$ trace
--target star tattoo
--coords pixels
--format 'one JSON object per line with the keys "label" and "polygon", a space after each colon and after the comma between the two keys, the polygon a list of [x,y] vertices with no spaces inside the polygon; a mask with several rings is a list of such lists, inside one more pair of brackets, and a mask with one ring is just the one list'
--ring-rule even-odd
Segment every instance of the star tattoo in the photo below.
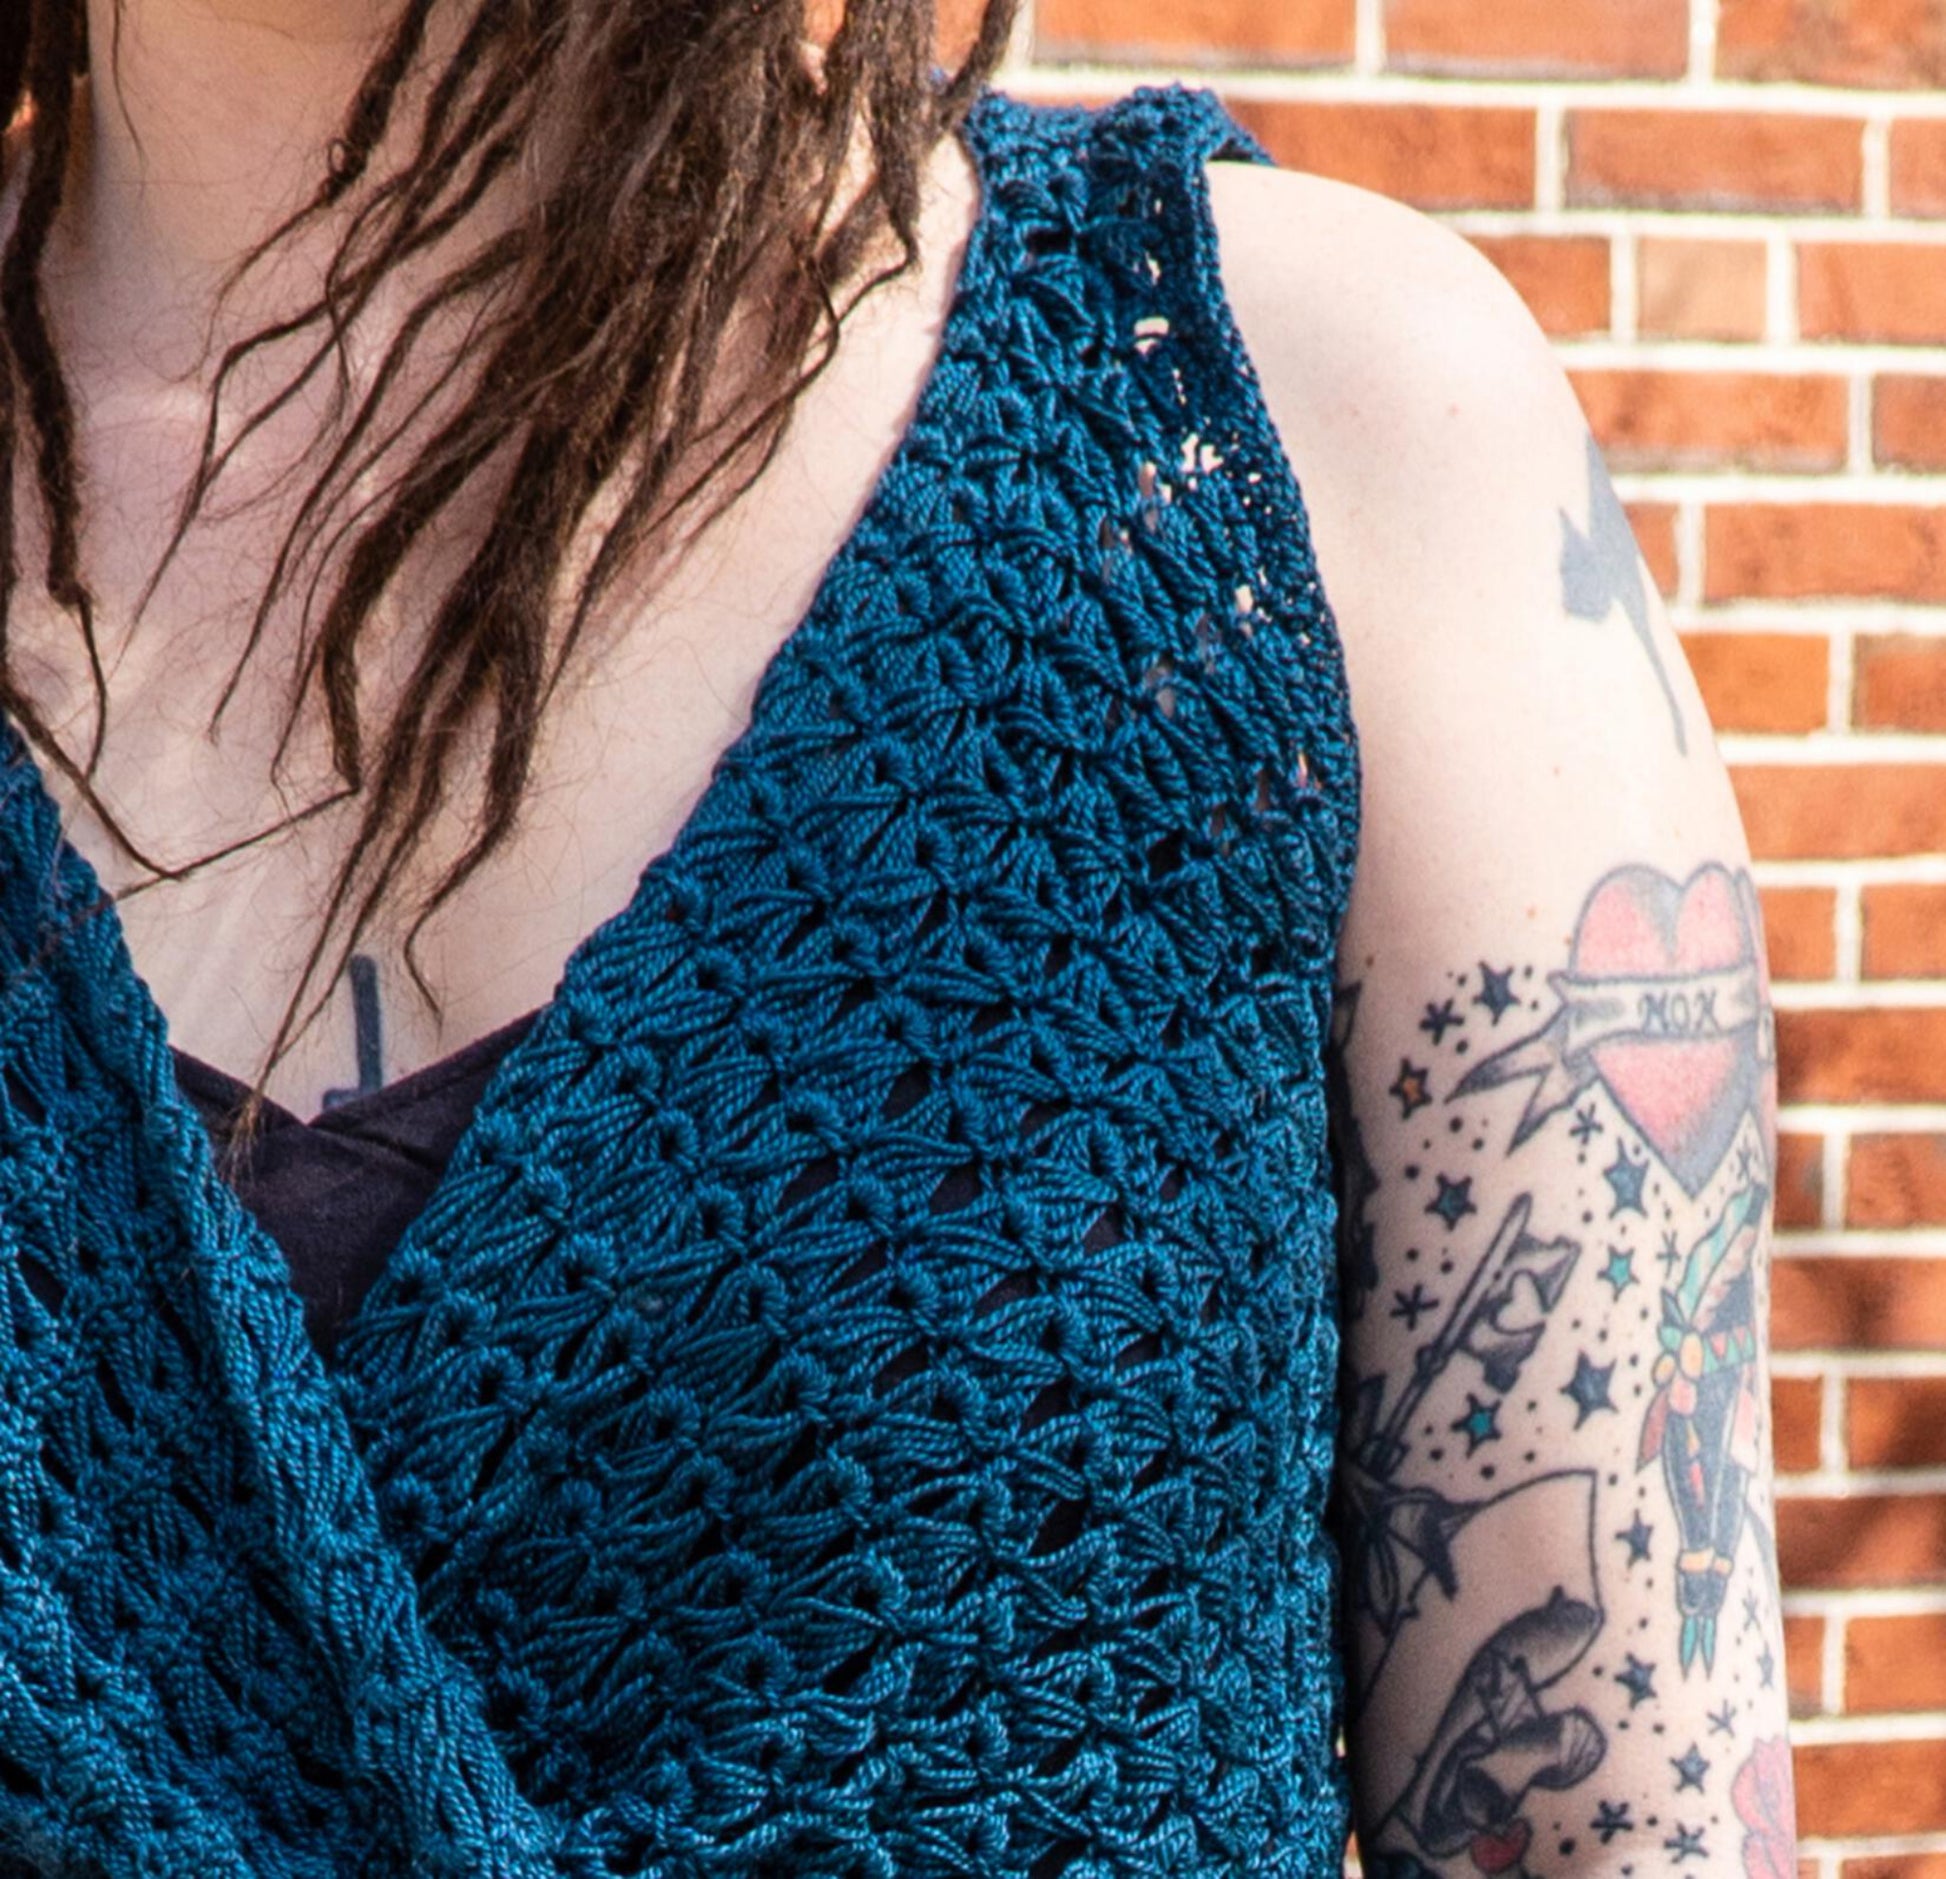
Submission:
{"label": "star tattoo", "polygon": [[1569,1132],[1576,1141],[1585,1146],[1594,1136],[1603,1132],[1603,1124],[1599,1121],[1594,1104],[1589,1104],[1576,1111],[1576,1118]]}
{"label": "star tattoo", "polygon": [[1690,1829],[1676,1823],[1672,1837],[1663,1842],[1664,1849],[1679,1863],[1688,1859],[1708,1859],[1703,1828]]}
{"label": "star tattoo", "polygon": [[1415,1282],[1410,1293],[1396,1291],[1390,1317],[1404,1322],[1408,1332],[1416,1332],[1419,1316],[1438,1308],[1439,1300],[1427,1294],[1422,1283]]}
{"label": "star tattoo", "polygon": [[1631,1819],[1629,1802],[1615,1803],[1605,1801],[1597,1803],[1597,1815],[1589,1829],[1599,1836],[1604,1847],[1619,1833],[1634,1832],[1636,1823]]}
{"label": "star tattoo", "polygon": [[1697,1745],[1693,1743],[1681,1758],[1669,1758],[1678,1778],[1678,1792],[1692,1788],[1701,1792],[1710,1769],[1711,1763],[1701,1755]]}
{"label": "star tattoo", "polygon": [[1761,1627],[1762,1618],[1760,1602],[1756,1593],[1753,1589],[1744,1594],[1743,1612],[1746,1628],[1755,1629]]}
{"label": "star tattoo", "polygon": [[1633,1272],[1633,1254],[1623,1249],[1610,1245],[1608,1258],[1599,1276],[1612,1287],[1614,1297],[1618,1299],[1627,1288],[1637,1282]]}
{"label": "star tattoo", "polygon": [[1456,1013],[1451,998],[1438,1004],[1428,1003],[1425,1014],[1418,1028],[1430,1034],[1435,1045],[1441,1044],[1446,1030],[1464,1024],[1464,1018]]}
{"label": "star tattoo", "polygon": [[1666,1276],[1672,1273],[1675,1266],[1681,1262],[1682,1254],[1675,1235],[1673,1231],[1665,1231],[1657,1259]]}
{"label": "star tattoo", "polygon": [[1647,1214],[1641,1200],[1649,1166],[1645,1158],[1642,1162],[1631,1161],[1622,1145],[1617,1142],[1615,1161],[1603,1170],[1604,1178],[1610,1185],[1613,1196],[1612,1216],[1626,1211]]}
{"label": "star tattoo", "polygon": [[1654,1677],[1655,1667],[1638,1659],[1631,1653],[1627,1655],[1627,1668],[1614,1678],[1629,1694],[1631,1711],[1642,1702],[1655,1698]]}
{"label": "star tattoo", "polygon": [[1498,1398],[1482,1403],[1470,1390],[1467,1396],[1468,1412],[1450,1425],[1452,1432],[1465,1434],[1469,1459],[1484,1444],[1501,1439],[1502,1433],[1497,1425],[1497,1413],[1501,1403]]}
{"label": "star tattoo", "polygon": [[1767,1689],[1774,1687],[1775,1658],[1767,1643],[1758,1660],[1758,1668],[1762,1686]]}
{"label": "star tattoo", "polygon": [[1495,1027],[1506,1011],[1519,1005],[1519,996],[1510,989],[1515,970],[1512,966],[1501,972],[1495,972],[1482,961],[1480,965],[1482,989],[1472,1002],[1484,1006],[1489,1010]]}
{"label": "star tattoo", "polygon": [[1720,1709],[1711,1713],[1708,1718],[1710,1732],[1723,1734],[1734,1739],[1736,1710],[1734,1704],[1727,1699]]}
{"label": "star tattoo", "polygon": [[1575,1373],[1570,1382],[1562,1387],[1561,1393],[1570,1397],[1577,1407],[1577,1430],[1598,1410],[1616,1410],[1609,1391],[1615,1365],[1596,1366],[1583,1351],[1578,1354]]}
{"label": "star tattoo", "polygon": [[1632,1565],[1648,1559],[1653,1528],[1650,1524],[1644,1522],[1638,1510],[1629,1528],[1616,1531],[1615,1537],[1627,1546],[1629,1554],[1628,1564]]}
{"label": "star tattoo", "polygon": [[1431,1103],[1427,1069],[1412,1064],[1409,1059],[1402,1058],[1399,1075],[1387,1091],[1400,1101],[1402,1109],[1402,1119],[1409,1119],[1418,1109]]}
{"label": "star tattoo", "polygon": [[1456,1227],[1461,1219],[1478,1211],[1470,1195],[1471,1176],[1453,1181],[1441,1173],[1435,1177],[1438,1190],[1434,1199],[1428,1203],[1425,1211],[1440,1217],[1449,1229]]}

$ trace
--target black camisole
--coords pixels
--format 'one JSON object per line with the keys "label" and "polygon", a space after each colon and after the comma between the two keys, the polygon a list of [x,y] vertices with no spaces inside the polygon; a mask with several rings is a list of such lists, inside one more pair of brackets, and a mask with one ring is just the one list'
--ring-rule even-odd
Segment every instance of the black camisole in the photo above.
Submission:
{"label": "black camisole", "polygon": [[[219,1157],[237,1196],[282,1249],[304,1306],[307,1332],[327,1357],[342,1327],[434,1190],[494,1071],[539,1015],[533,1012],[409,1076],[331,1107],[311,1121],[266,1101],[257,1140],[241,1158]],[[248,1085],[178,1049],[173,1055],[178,1086],[201,1117],[219,1151],[228,1151]]]}

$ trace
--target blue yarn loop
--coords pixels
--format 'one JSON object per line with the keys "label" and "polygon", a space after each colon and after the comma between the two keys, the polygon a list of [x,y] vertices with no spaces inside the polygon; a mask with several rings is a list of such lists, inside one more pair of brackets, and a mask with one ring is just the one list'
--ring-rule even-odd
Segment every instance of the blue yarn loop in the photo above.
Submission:
{"label": "blue yarn loop", "polygon": [[1335,1874],[1344,1835],[1334,1563],[1324,1529],[1338,1336],[1322,1071],[1334,957],[1356,847],[1358,774],[1341,665],[1294,482],[1221,292],[1204,164],[1259,152],[1206,95],[1173,89],[1090,112],[983,98],[967,128],[983,199],[940,351],[908,434],[676,841],[647,867],[629,907],[582,942],[538,1024],[501,1066],[442,1184],[323,1365],[278,1252],[223,1186],[115,917],[11,730],[0,766],[0,1871],[125,1879],[677,1876]]}

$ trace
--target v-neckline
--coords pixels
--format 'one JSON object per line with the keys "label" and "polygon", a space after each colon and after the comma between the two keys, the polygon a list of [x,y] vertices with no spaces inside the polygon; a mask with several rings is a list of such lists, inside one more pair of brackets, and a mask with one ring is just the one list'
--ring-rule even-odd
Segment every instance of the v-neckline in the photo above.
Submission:
{"label": "v-neckline", "polygon": [[[947,421],[956,393],[951,367],[982,318],[981,288],[992,279],[1001,220],[995,142],[1004,132],[994,120],[1023,108],[990,90],[976,99],[958,134],[969,161],[977,198],[941,326],[906,426],[884,461],[854,525],[826,563],[806,610],[773,649],[757,680],[747,721],[716,755],[701,792],[671,839],[644,865],[626,903],[580,938],[566,958],[553,992],[497,1067],[425,1204],[340,1330],[337,1356],[327,1369],[337,1373],[345,1351],[355,1345],[365,1305],[420,1237],[422,1228],[496,1121],[506,1092],[544,1054],[571,1006],[576,988],[642,919],[664,880],[681,865],[723,812],[727,780],[769,730],[768,711],[785,678],[816,645],[843,631],[853,615],[843,596],[863,552],[885,530],[894,495],[905,482],[931,473],[924,459],[929,438]],[[144,1103],[166,1111],[175,1131],[204,1146],[214,1181],[214,1145],[198,1111],[176,1080],[165,1015],[134,965],[117,910],[86,859],[70,845],[38,764],[24,738],[9,724],[9,742],[54,830],[52,864],[98,894],[105,956],[116,961],[125,983],[107,988],[160,1044],[147,1063],[136,1066]],[[293,1312],[302,1308],[280,1251],[234,1196],[242,1233],[262,1241],[260,1249],[284,1273]]]}

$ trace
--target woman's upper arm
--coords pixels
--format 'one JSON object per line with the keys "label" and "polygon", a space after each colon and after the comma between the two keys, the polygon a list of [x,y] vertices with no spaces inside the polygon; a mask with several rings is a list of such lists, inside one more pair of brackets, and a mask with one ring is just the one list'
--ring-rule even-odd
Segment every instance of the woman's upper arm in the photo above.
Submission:
{"label": "woman's upper arm", "polygon": [[1217,166],[1214,193],[1229,296],[1306,497],[1324,586],[1340,626],[1365,772],[1359,867],[1339,958],[1346,1391],[1340,1473],[1351,1690],[1349,1734],[1368,1871],[1790,1870],[1789,1771],[1769,1489],[1764,1332],[1774,1093],[1761,929],[1741,829],[1699,700],[1561,370],[1511,292],[1459,241],[1391,204],[1315,180]]}

